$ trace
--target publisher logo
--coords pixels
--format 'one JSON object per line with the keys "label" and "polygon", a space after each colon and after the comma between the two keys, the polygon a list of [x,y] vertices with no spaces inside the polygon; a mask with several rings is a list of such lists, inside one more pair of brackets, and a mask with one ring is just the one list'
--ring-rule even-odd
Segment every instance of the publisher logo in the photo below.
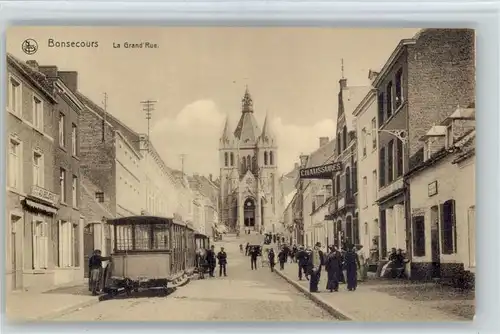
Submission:
{"label": "publisher logo", "polygon": [[24,52],[29,55],[32,55],[36,53],[38,49],[38,43],[33,39],[28,39],[24,40],[21,46],[21,47],[23,51]]}

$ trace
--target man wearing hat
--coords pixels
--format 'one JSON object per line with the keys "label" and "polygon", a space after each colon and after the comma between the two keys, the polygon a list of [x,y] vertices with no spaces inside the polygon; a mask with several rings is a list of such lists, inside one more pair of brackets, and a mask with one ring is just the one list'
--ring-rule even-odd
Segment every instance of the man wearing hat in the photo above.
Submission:
{"label": "man wearing hat", "polygon": [[322,252],[320,251],[321,245],[321,243],[317,242],[312,250],[310,262],[311,262],[310,285],[310,292],[318,292],[318,286],[321,274],[322,258]]}

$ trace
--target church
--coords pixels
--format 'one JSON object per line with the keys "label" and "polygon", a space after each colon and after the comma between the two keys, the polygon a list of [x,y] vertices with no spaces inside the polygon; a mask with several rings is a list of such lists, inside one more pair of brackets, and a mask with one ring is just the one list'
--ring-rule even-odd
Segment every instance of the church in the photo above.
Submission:
{"label": "church", "polygon": [[281,201],[279,197],[281,193],[279,186],[277,143],[276,138],[272,130],[267,113],[261,130],[255,118],[252,98],[247,86],[242,102],[240,119],[233,133],[227,118],[225,123],[219,143],[220,183],[221,205],[220,216],[221,222],[232,230],[249,230],[261,233],[271,232],[277,232],[282,211],[280,207]]}

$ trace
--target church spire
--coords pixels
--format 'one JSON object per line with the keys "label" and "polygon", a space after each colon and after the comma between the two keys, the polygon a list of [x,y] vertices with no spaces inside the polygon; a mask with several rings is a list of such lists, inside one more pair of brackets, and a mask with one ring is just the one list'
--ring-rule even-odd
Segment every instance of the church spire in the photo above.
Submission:
{"label": "church spire", "polygon": [[274,143],[275,139],[274,133],[272,131],[271,127],[269,123],[269,114],[270,113],[266,112],[265,120],[264,121],[262,131],[260,137],[261,141],[265,143],[270,143],[270,144]]}
{"label": "church spire", "polygon": [[253,113],[253,101],[248,89],[248,84],[246,87],[244,96],[242,100],[242,113],[246,113],[248,112]]}
{"label": "church spire", "polygon": [[227,116],[225,122],[222,134],[220,139],[220,143],[223,145],[226,144],[230,144],[233,142],[234,138],[234,136],[230,128],[229,116]]}

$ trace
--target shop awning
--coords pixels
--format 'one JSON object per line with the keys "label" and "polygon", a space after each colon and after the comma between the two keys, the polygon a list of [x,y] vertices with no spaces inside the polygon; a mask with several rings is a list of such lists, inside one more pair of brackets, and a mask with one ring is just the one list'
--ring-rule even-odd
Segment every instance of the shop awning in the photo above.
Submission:
{"label": "shop awning", "polygon": [[58,210],[56,208],[40,203],[38,203],[29,199],[26,199],[25,202],[26,205],[32,208],[42,211],[52,214],[56,214]]}

